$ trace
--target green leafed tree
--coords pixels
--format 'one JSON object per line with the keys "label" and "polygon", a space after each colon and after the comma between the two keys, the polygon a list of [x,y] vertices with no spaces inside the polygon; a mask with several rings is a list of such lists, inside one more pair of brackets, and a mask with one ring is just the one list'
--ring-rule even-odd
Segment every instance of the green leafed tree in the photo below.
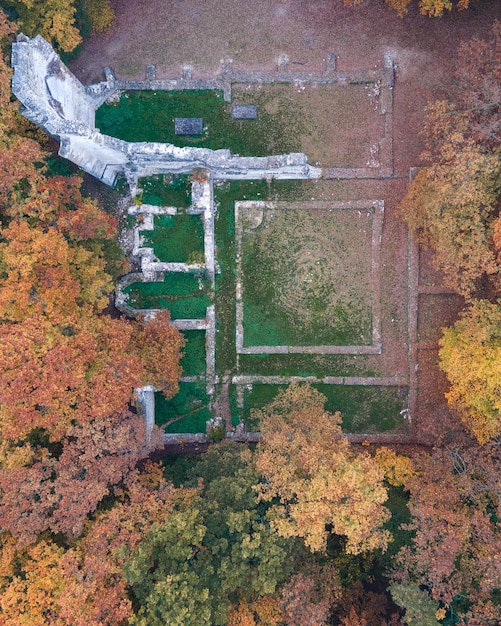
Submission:
{"label": "green leafed tree", "polygon": [[[437,613],[439,610],[439,603],[431,599],[427,591],[420,589],[418,585],[414,584],[399,584],[395,583],[390,586],[390,591],[394,601],[400,606],[406,610],[403,620],[408,626],[438,626]],[[442,617],[442,613],[438,613],[438,617]]]}
{"label": "green leafed tree", "polygon": [[[275,533],[266,519],[266,505],[258,505],[253,485],[260,479],[253,465],[251,453],[233,444],[218,444],[205,454],[189,473],[186,484],[198,485],[200,501],[188,509],[182,509],[152,526],[136,549],[127,560],[123,572],[140,607],[136,624],[178,624],[182,626],[200,624],[227,625],[231,604],[241,598],[247,599],[274,594],[280,584],[289,578],[294,562],[292,553],[295,542],[284,540]],[[161,589],[164,598],[160,599]]]}

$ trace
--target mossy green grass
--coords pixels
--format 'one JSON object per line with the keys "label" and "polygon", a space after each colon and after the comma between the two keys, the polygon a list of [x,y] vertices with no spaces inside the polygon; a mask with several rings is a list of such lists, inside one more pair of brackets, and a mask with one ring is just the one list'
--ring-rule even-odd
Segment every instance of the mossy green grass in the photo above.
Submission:
{"label": "mossy green grass", "polygon": [[208,294],[209,284],[202,277],[189,273],[166,273],[163,281],[153,282],[142,282],[132,283],[123,291],[128,297],[128,304],[137,310],[152,309],[169,309],[172,319],[201,319],[205,318],[207,307],[212,303]]}

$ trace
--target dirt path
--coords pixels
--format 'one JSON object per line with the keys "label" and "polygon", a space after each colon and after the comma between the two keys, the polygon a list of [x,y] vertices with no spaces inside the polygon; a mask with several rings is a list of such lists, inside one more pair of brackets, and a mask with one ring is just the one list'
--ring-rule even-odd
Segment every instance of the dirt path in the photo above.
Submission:
{"label": "dirt path", "polygon": [[216,399],[213,404],[213,414],[222,418],[225,424],[226,432],[230,432],[233,428],[229,396],[229,383],[226,379],[220,387]]}
{"label": "dirt path", "polygon": [[345,7],[341,0],[254,0],[250,2],[237,2],[229,0],[113,0],[117,18],[109,32],[92,37],[86,44],[83,53],[73,66],[86,81],[101,78],[103,65],[112,64],[123,77],[142,77],[146,63],[156,63],[160,74],[178,71],[183,64],[192,64],[198,74],[217,70],[221,58],[232,58],[235,64],[247,67],[261,67],[273,64],[280,54],[287,54],[292,63],[300,64],[308,68],[318,66],[331,51],[339,54],[343,69],[367,69],[381,63],[385,51],[396,51],[406,72],[413,74],[415,69],[429,68],[428,76],[421,74],[421,82],[425,83],[435,73],[445,67],[458,40],[484,29],[496,12],[496,0],[483,0],[481,7],[436,20],[420,16],[414,8],[402,20],[380,0],[366,0],[361,7]]}

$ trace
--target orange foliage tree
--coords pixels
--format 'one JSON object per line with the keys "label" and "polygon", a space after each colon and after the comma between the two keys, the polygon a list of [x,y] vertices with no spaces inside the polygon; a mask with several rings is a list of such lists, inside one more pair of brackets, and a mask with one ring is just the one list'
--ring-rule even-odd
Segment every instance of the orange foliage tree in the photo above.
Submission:
{"label": "orange foliage tree", "polygon": [[178,391],[178,381],[181,375],[181,368],[179,364],[179,358],[172,358],[172,352],[178,354],[184,344],[184,340],[177,329],[170,324],[170,312],[166,311],[157,312],[153,318],[148,318],[144,324],[136,326],[136,332],[134,337],[133,346],[134,353],[138,355],[148,374],[148,383],[153,385],[167,397],[172,397]]}
{"label": "orange foliage tree", "polygon": [[290,580],[282,587],[280,606],[287,626],[323,626],[328,623],[328,619],[332,609],[341,597],[341,584],[338,573],[334,567],[328,563],[321,565],[317,563],[304,564],[299,573],[294,574]]}
{"label": "orange foliage tree", "polygon": [[144,424],[128,409],[134,400],[134,390],[145,384],[157,384],[168,397],[176,393],[180,374],[179,357],[182,344],[182,335],[170,325],[167,311],[148,322],[113,319],[104,314],[113,285],[105,266],[104,246],[116,236],[116,221],[81,193],[79,178],[46,177],[35,168],[33,175],[6,197],[9,201],[5,213],[10,222],[2,231],[3,241],[0,246],[0,373],[3,382],[0,391],[0,524],[22,542],[34,541],[37,534],[47,529],[74,537],[81,532],[86,515],[95,510],[99,503],[160,440],[154,436],[147,447],[144,440]]}
{"label": "orange foliage tree", "polygon": [[445,283],[460,294],[469,297],[480,287],[481,281],[487,279],[497,290],[499,269],[492,239],[493,232],[492,219],[498,205],[500,190],[501,162],[497,153],[488,151],[469,136],[469,123],[467,115],[458,111],[455,105],[441,101],[429,107],[425,131],[428,140],[429,156],[435,163],[421,169],[414,178],[400,206],[403,213],[414,234],[420,242],[433,247],[435,254],[435,265],[445,273]]}
{"label": "orange foliage tree", "polygon": [[[110,318],[99,313],[107,303],[106,288],[111,284],[100,259],[78,245],[70,246],[56,229],[41,230],[29,227],[26,222],[13,221],[3,235],[8,238],[1,252],[5,279],[0,286],[0,368],[3,383],[0,392],[0,425],[2,433],[0,484],[0,516],[3,526],[25,540],[46,529],[78,536],[85,517],[109,491],[148,451],[143,441],[144,429],[128,409],[136,387],[162,379],[164,392],[175,394],[180,373],[179,356],[182,339],[180,333],[169,325],[168,314],[161,315],[144,329],[141,322]],[[159,352],[163,355],[164,369],[150,373],[147,369]],[[145,335],[158,341],[145,344],[138,355],[138,342]],[[73,491],[78,497],[64,499]]]}
{"label": "orange foliage tree", "polygon": [[23,136],[20,132],[20,117],[17,104],[10,100],[12,71],[4,55],[5,46],[13,34],[15,28],[8,21],[6,16],[0,9],[0,167],[0,210],[4,209],[19,191],[21,183],[28,180],[39,179],[42,173],[41,168],[45,154],[37,142]]}
{"label": "orange foliage tree", "polygon": [[4,626],[17,626],[21,624],[51,624],[59,626],[125,626],[134,615],[132,605],[128,597],[128,586],[122,574],[122,568],[130,553],[135,550],[152,524],[161,522],[177,508],[191,506],[196,500],[195,491],[185,489],[176,489],[163,479],[161,468],[148,464],[144,472],[131,471],[126,478],[123,489],[116,494],[117,498],[112,509],[97,514],[95,521],[87,521],[84,535],[66,550],[48,539],[41,540],[36,544],[13,552],[11,543],[5,538],[4,565],[0,574],[0,623]]}
{"label": "orange foliage tree", "polygon": [[496,233],[494,222],[498,215],[501,190],[500,130],[501,126],[501,22],[495,22],[489,37],[483,40],[475,38],[460,48],[458,67],[455,76],[457,89],[453,102],[439,101],[429,106],[424,131],[426,150],[422,156],[426,164],[414,178],[401,205],[402,212],[418,240],[434,248],[436,266],[444,272],[446,284],[465,297],[474,296],[480,289],[498,293],[500,288],[498,253],[493,237]]}
{"label": "orange foliage tree", "polygon": [[395,563],[394,578],[405,586],[427,589],[432,600],[441,602],[447,607],[451,606],[464,622],[473,626],[483,626],[498,624],[501,617],[501,608],[496,598],[501,572],[501,563],[498,557],[501,547],[501,527],[496,512],[500,505],[499,480],[500,454],[498,445],[446,450],[435,450],[432,455],[422,455],[414,459],[417,471],[405,484],[410,493],[409,508],[413,518],[407,528],[414,533],[410,544],[402,548]]}

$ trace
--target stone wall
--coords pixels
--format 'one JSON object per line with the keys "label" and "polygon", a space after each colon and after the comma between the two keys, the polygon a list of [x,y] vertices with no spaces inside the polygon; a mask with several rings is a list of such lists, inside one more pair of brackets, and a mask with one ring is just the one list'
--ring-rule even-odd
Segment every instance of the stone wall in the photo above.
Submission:
{"label": "stone wall", "polygon": [[171,144],[138,142],[126,142],[100,133],[95,127],[95,111],[102,103],[104,99],[119,88],[111,69],[106,73],[107,81],[86,89],[65,66],[49,44],[40,35],[32,39],[20,34],[12,49],[12,64],[14,71],[12,86],[13,92],[21,103],[21,113],[60,141],[60,154],[103,182],[112,186],[120,173],[124,173],[134,194],[139,178],[155,174],[172,173],[188,173],[197,168],[204,168],[211,171],[214,179],[239,179],[282,178],[299,179],[320,177],[322,170],[308,166],[306,155],[298,153],[261,157],[234,157],[229,150],[216,150],[189,147],[180,148]]}
{"label": "stone wall", "polygon": [[12,90],[23,106],[22,111],[23,115],[46,130],[52,135],[58,138],[66,134],[86,134],[94,128],[96,108],[101,104],[86,93],[85,88],[63,63],[47,41],[40,36],[30,39],[23,35],[18,35],[17,41],[12,46],[12,64],[14,71],[12,82]]}

